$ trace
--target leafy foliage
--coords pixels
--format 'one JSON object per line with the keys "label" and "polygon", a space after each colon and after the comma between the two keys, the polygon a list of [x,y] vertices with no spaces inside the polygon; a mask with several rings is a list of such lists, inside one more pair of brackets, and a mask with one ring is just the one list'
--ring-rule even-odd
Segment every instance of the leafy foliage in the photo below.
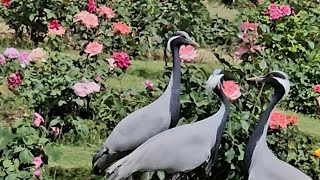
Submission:
{"label": "leafy foliage", "polygon": [[[237,21],[259,22],[259,30],[260,38],[256,41],[260,44],[264,46],[264,50],[258,55],[253,56],[249,59],[245,59],[241,67],[244,67],[243,72],[259,73],[258,70],[262,73],[278,69],[286,72],[289,76],[292,83],[290,94],[283,105],[290,108],[290,109],[308,114],[314,114],[317,110],[316,95],[313,91],[313,86],[318,83],[320,78],[317,69],[320,61],[319,50],[320,45],[319,36],[319,7],[310,2],[303,1],[303,2],[290,1],[289,4],[294,14],[290,16],[281,18],[277,20],[270,20],[268,15],[264,13],[270,3],[271,2],[266,2],[253,7],[244,8],[241,18]],[[284,2],[278,3],[283,4]]]}
{"label": "leafy foliage", "polygon": [[38,128],[31,125],[33,123],[28,119],[31,119],[27,117],[24,119],[16,122],[12,127],[8,128],[1,127],[0,130],[1,139],[0,144],[1,149],[0,168],[0,177],[7,180],[14,179],[31,179],[33,175],[34,168],[32,162],[36,156],[41,156],[44,164],[48,164],[48,155],[52,158],[58,158],[59,154],[52,145],[47,137],[48,133],[45,127],[41,126]]}

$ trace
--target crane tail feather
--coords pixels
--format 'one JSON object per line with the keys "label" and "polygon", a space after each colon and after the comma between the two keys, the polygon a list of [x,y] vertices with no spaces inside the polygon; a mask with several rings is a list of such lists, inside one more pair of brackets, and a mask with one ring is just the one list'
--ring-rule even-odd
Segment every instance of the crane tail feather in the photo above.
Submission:
{"label": "crane tail feather", "polygon": [[[126,166],[128,162],[128,157],[129,156],[125,157],[116,162],[111,166],[110,167],[107,171],[108,175],[109,173],[110,175],[108,179],[109,180],[119,180],[125,178],[130,179],[130,175],[127,173],[123,172],[126,171],[125,169],[129,170],[126,167]],[[124,174],[128,174],[127,176],[124,176]],[[121,175],[120,173],[121,170]]]}
{"label": "crane tail feather", "polygon": [[114,153],[110,154],[108,150],[109,149],[103,148],[94,156],[92,163],[92,172],[96,175],[102,175],[106,169],[118,160],[121,159],[130,153],[131,152],[122,152]]}

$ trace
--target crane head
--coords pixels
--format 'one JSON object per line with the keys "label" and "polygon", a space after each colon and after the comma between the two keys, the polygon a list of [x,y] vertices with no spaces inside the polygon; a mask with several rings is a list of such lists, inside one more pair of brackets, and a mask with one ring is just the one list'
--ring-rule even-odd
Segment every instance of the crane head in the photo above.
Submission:
{"label": "crane head", "polygon": [[223,80],[224,74],[223,70],[219,69],[215,69],[212,73],[207,81],[206,85],[206,89],[209,91],[212,91],[213,89],[220,88],[221,85]]}
{"label": "crane head", "polygon": [[290,82],[287,74],[281,71],[272,71],[267,74],[263,76],[257,77],[246,78],[247,81],[251,81],[262,82],[269,84],[274,87],[277,88],[281,87],[283,88],[285,92],[284,96],[287,96],[290,90]]}
{"label": "crane head", "polygon": [[191,45],[195,47],[200,47],[200,45],[193,40],[191,38],[187,32],[183,31],[177,31],[172,35],[168,41],[166,50],[169,52],[171,52],[171,46],[175,45],[176,46],[187,45]]}

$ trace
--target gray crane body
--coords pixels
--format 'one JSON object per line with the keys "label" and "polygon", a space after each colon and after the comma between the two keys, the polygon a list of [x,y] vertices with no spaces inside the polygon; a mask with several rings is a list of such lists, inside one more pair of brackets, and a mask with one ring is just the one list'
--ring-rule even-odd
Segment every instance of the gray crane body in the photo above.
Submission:
{"label": "gray crane body", "polygon": [[207,83],[207,87],[214,87],[219,86],[215,90],[221,99],[221,105],[217,113],[203,120],[190,124],[184,125],[168,130],[156,135],[148,140],[136,149],[132,153],[113,164],[107,171],[111,174],[108,180],[122,180],[130,177],[134,172],[143,171],[164,171],[171,174],[190,171],[200,166],[206,162],[209,162],[211,158],[217,150],[219,146],[216,146],[217,141],[219,143],[229,114],[230,106],[227,97],[225,96],[220,88],[220,82],[224,74],[216,74],[221,71],[216,70],[210,77]]}
{"label": "gray crane body", "polygon": [[278,159],[268,147],[265,138],[258,142],[258,143],[254,151],[251,164],[250,171],[249,180],[312,180],[312,179],[294,167]]}
{"label": "gray crane body", "polygon": [[[171,94],[172,96],[171,88],[173,81],[172,74],[168,87],[164,93],[156,100],[152,103],[132,113],[125,118],[116,126],[103,146],[109,149],[109,153],[115,153],[119,151],[126,151],[130,149],[134,149],[139,146],[151,137],[159,133],[168,129],[171,123],[170,102]],[[135,118],[135,121],[130,120]]]}
{"label": "gray crane body", "polygon": [[165,171],[169,173],[186,172],[191,170],[201,165],[211,157],[211,149],[213,148],[216,141],[216,136],[218,128],[221,123],[225,108],[224,104],[222,104],[218,112],[214,115],[204,120],[194,123],[181,126],[168,130],[153,137],[140,146],[131,154],[112,165],[108,171],[110,173],[116,170],[119,174],[116,175],[120,178],[112,179],[113,180],[120,180],[129,177],[133,172],[140,171],[152,171],[154,170]]}
{"label": "gray crane body", "polygon": [[270,115],[276,104],[285,96],[289,93],[290,87],[290,82],[287,75],[280,71],[272,71],[265,76],[261,77],[248,78],[247,80],[251,81],[264,82],[270,84],[274,87],[274,93],[265,111],[261,116],[261,118],[249,140],[246,147],[244,158],[244,170],[248,179],[249,180],[313,180],[302,172],[289,164],[278,159],[268,147],[267,142],[267,132],[269,125]]}
{"label": "gray crane body", "polygon": [[180,95],[181,73],[181,68],[179,54],[179,49],[181,45],[187,45],[200,46],[192,40],[186,32],[182,31],[177,31],[168,41],[168,45],[171,49],[173,58],[173,67],[169,83],[163,94],[156,100],[150,104],[130,114],[125,119],[121,120],[111,133],[99,152],[93,157],[93,173],[100,174],[112,164],[118,160],[131,153],[136,148],[153,136],[177,125],[180,117]]}

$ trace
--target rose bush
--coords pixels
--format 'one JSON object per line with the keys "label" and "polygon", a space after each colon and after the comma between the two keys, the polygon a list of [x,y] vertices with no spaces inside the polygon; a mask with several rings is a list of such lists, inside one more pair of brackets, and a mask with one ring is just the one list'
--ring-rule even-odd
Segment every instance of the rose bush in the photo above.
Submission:
{"label": "rose bush", "polygon": [[55,159],[59,158],[59,153],[52,144],[48,138],[48,132],[46,128],[37,124],[38,118],[44,119],[38,114],[35,114],[34,120],[34,124],[30,121],[31,117],[27,116],[13,124],[11,127],[0,127],[0,145],[1,149],[0,152],[1,156],[0,161],[0,179],[31,179],[34,177],[38,179],[43,177],[42,173],[45,172],[45,165],[47,165],[49,156]]}
{"label": "rose bush", "polygon": [[[256,35],[246,43],[247,31],[242,32],[240,37],[241,41],[240,47],[236,54],[240,57],[243,62],[241,66],[242,72],[259,73],[263,74],[274,69],[280,69],[288,74],[292,83],[290,96],[282,102],[283,106],[288,107],[293,110],[308,114],[314,114],[317,110],[316,94],[312,92],[313,85],[318,83],[320,78],[319,73],[317,70],[320,60],[319,51],[320,53],[319,28],[318,24],[320,14],[319,7],[308,1],[292,1],[288,2],[278,1],[273,2],[265,1],[256,5],[248,4],[243,8],[242,15],[238,19],[239,29],[243,29],[243,24],[247,23],[250,30],[250,25],[246,22],[254,23],[258,25],[255,31]],[[257,45],[261,47],[257,52],[253,45]]]}

